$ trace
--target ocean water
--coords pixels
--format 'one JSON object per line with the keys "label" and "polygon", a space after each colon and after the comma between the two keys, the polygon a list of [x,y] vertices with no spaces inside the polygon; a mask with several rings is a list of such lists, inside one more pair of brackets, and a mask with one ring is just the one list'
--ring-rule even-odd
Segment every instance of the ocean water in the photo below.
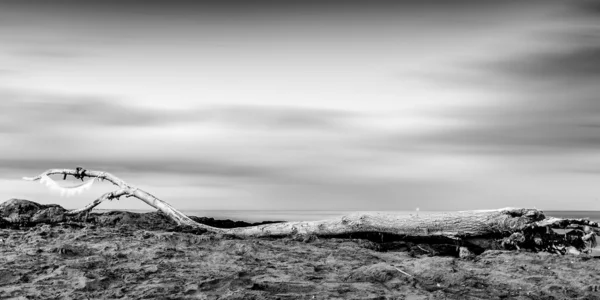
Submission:
{"label": "ocean water", "polygon": [[[333,218],[360,212],[376,212],[374,211],[359,211],[329,210],[190,210],[180,209],[181,212],[189,216],[208,217],[219,219],[228,219],[236,221],[256,222],[265,221],[313,221]],[[375,211],[382,213],[404,215],[416,215],[417,211]],[[156,211],[152,209],[125,209],[122,211],[128,211],[140,213]],[[95,212],[103,212],[112,210],[100,209],[94,209]],[[425,214],[433,212],[422,211],[418,214]],[[120,209],[112,209],[118,211]]]}
{"label": "ocean water", "polygon": [[[184,214],[189,215],[203,217],[211,217],[217,219],[229,219],[237,221],[255,222],[266,221],[311,221],[328,219],[359,212],[359,211],[328,210],[181,210]],[[563,218],[589,218],[590,220],[600,222],[600,211],[544,211],[547,216]],[[379,212],[388,214],[407,215],[416,215],[417,211],[360,211],[361,212]],[[421,211],[417,214],[441,213],[441,211]],[[128,210],[136,212],[149,212],[154,210]]]}
{"label": "ocean water", "polygon": [[550,216],[562,218],[575,218],[573,219],[587,218],[593,221],[600,222],[600,211],[544,211],[544,212],[546,216]]}

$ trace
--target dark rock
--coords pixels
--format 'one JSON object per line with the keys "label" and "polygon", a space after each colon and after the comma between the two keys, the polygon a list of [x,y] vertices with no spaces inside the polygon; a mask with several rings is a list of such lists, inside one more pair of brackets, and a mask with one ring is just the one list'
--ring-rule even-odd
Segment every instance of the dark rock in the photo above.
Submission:
{"label": "dark rock", "polygon": [[78,249],[69,245],[63,245],[52,249],[50,252],[65,256],[77,256],[79,253]]}
{"label": "dark rock", "polygon": [[48,205],[40,204],[32,201],[21,199],[14,199],[14,198],[0,204],[0,215],[6,222],[24,225],[39,223],[53,222],[50,220],[64,220],[64,215],[65,209],[59,205],[54,204]]}
{"label": "dark rock", "polygon": [[8,228],[12,226],[12,224],[8,221],[2,218],[0,218],[0,228]]}
{"label": "dark rock", "polygon": [[406,242],[402,241],[394,241],[392,242],[381,243],[380,242],[378,251],[386,252],[399,251],[409,251],[410,247]]}
{"label": "dark rock", "polygon": [[172,232],[176,232],[189,233],[199,235],[206,233],[207,233],[207,230],[206,229],[188,226],[175,226],[173,227],[168,229],[167,231]]}
{"label": "dark rock", "polygon": [[362,239],[358,239],[357,242],[360,247],[375,251],[381,251],[381,244],[377,243],[367,240]]}
{"label": "dark rock", "polygon": [[319,240],[317,235],[313,234],[308,234],[303,236],[302,242],[307,243],[311,243]]}
{"label": "dark rock", "polygon": [[64,216],[65,209],[59,206],[54,207],[50,207],[42,209],[37,212],[31,217],[30,221],[33,223],[45,223],[49,224],[54,223],[64,222],[66,219],[65,214]]}
{"label": "dark rock", "polygon": [[158,212],[144,213],[137,213],[125,211],[109,211],[111,212],[95,213],[90,213],[87,221],[100,226],[110,226],[125,225],[134,228],[141,228],[149,230],[162,230],[170,228],[176,225],[175,222],[163,214]]}
{"label": "dark rock", "polygon": [[206,217],[188,216],[193,220],[199,223],[214,227],[223,228],[228,228],[247,227],[266,224],[280,223],[284,221],[267,221],[252,223],[241,221],[235,221],[227,219],[225,220],[216,220],[213,218]]}
{"label": "dark rock", "polygon": [[[53,204],[46,205],[23,199],[11,199],[0,204],[0,228],[14,227],[16,226],[31,227],[37,224],[55,224],[59,223],[66,224],[77,227],[77,223],[85,222],[87,225],[92,224],[105,227],[124,226],[132,229],[161,230],[180,231],[201,234],[206,231],[195,228],[180,228],[172,219],[160,212],[142,213],[137,213],[125,211],[113,211],[97,213],[95,212],[73,216],[69,216],[65,215],[66,209],[59,205]],[[256,223],[250,223],[241,221],[225,220],[216,220],[213,218],[190,216],[190,218],[199,223],[220,228],[228,228],[243,227],[282,222],[280,221],[267,221]]]}

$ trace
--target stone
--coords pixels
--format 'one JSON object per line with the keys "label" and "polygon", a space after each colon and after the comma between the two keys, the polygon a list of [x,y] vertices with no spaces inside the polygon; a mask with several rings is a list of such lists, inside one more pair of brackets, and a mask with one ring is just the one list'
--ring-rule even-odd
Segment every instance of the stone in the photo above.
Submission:
{"label": "stone", "polygon": [[569,246],[567,249],[567,253],[573,255],[578,255],[582,253],[574,247],[573,246]]}
{"label": "stone", "polygon": [[459,250],[459,257],[462,259],[469,259],[474,257],[475,255],[466,247],[460,247]]}

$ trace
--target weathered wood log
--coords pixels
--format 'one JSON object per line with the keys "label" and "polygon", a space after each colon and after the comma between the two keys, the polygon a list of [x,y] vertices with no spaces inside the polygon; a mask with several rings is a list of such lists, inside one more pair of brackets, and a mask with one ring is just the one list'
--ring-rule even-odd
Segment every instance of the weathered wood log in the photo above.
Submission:
{"label": "weathered wood log", "polygon": [[[378,213],[365,213],[353,214],[328,220],[274,223],[249,227],[226,229],[218,228],[197,223],[164,201],[145,191],[135,187],[108,172],[74,170],[68,169],[50,169],[35,177],[23,179],[30,180],[38,180],[44,176],[60,174],[65,176],[69,175],[81,178],[86,176],[109,181],[120,188],[115,191],[104,194],[86,207],[68,212],[69,215],[87,212],[102,202],[123,196],[138,198],[152,207],[156,208],[181,226],[188,226],[214,233],[226,234],[241,237],[278,237],[294,235],[311,235],[329,237],[339,236],[382,235],[392,236],[398,239],[437,239],[461,242],[468,241],[483,248],[489,248],[488,241],[509,238],[506,243],[512,243],[511,238],[522,244],[535,233],[546,232],[548,237],[549,228],[558,228],[592,226],[597,233],[598,223],[583,219],[572,219],[548,218],[538,209],[508,208],[492,210],[465,211],[415,215],[398,215]],[[513,236],[518,233],[524,236]]]}
{"label": "weathered wood log", "polygon": [[343,235],[355,233],[385,233],[398,236],[415,237],[444,237],[455,239],[478,236],[486,236],[492,234],[505,234],[521,230],[545,218],[540,211],[533,209],[525,209],[507,208],[496,210],[466,211],[429,214],[416,216],[412,215],[396,215],[380,213],[359,213],[328,220],[304,222],[289,222],[263,225],[253,227],[232,229],[230,233],[240,236],[253,236],[257,237],[272,236],[281,236],[293,234],[310,234],[328,236]]}

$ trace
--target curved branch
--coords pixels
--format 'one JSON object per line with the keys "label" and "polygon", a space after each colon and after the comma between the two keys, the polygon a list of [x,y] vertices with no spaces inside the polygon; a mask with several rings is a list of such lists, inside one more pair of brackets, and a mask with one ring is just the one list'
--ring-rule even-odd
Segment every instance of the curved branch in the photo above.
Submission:
{"label": "curved branch", "polygon": [[107,172],[97,171],[90,171],[86,170],[86,171],[83,175],[76,170],[72,169],[50,169],[43,172],[39,175],[34,177],[23,177],[24,180],[33,181],[40,180],[44,174],[48,176],[60,174],[63,175],[80,176],[98,178],[102,180],[106,180],[121,188],[131,188],[131,186],[121,179]]}
{"label": "curved branch", "polygon": [[[41,179],[43,175],[54,175],[58,174],[65,175],[69,175],[79,177],[84,176],[97,178],[109,181],[120,188],[120,192],[122,195],[131,196],[139,199],[173,219],[178,225],[186,226],[190,226],[207,230],[213,232],[224,232],[225,230],[198,223],[194,221],[164,201],[145,191],[135,187],[127,183],[123,180],[107,172],[87,170],[83,173],[77,171],[72,169],[49,169],[35,177],[23,177],[24,180],[35,181]],[[94,207],[106,199],[102,199],[109,194],[105,194],[91,204],[83,208],[82,210],[88,208],[90,206]]]}
{"label": "curved branch", "polygon": [[82,213],[87,212],[91,210],[98,205],[106,200],[111,200],[127,194],[127,190],[121,189],[116,191],[110,192],[104,194],[100,197],[84,207],[79,209],[71,210],[65,213],[65,215],[76,215]]}

